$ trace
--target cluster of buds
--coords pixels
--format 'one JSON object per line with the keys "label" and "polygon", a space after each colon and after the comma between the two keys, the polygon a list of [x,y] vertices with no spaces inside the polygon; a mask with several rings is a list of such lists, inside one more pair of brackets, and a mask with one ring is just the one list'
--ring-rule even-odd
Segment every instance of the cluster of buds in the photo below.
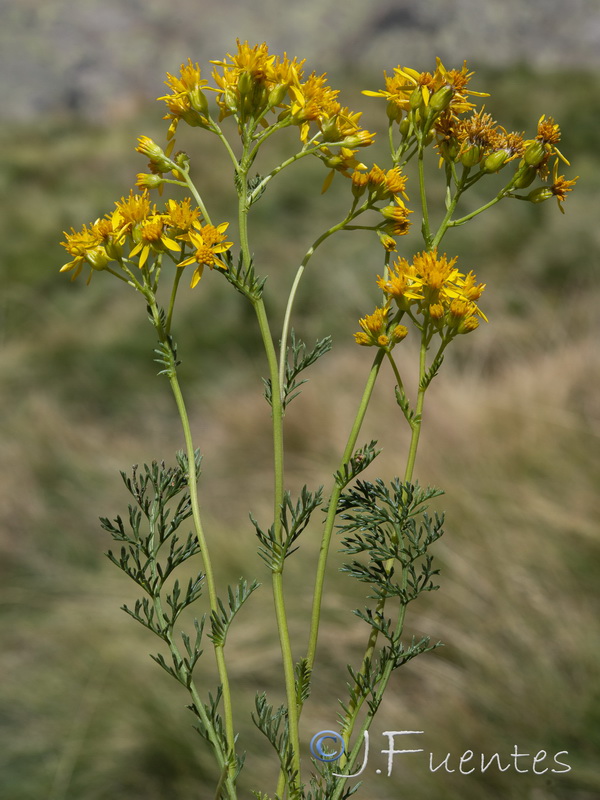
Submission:
{"label": "cluster of buds", "polygon": [[405,326],[389,318],[391,309],[389,305],[375,309],[373,313],[358,320],[362,330],[354,334],[355,341],[362,346],[376,346],[389,352],[395,345],[407,336],[408,330]]}

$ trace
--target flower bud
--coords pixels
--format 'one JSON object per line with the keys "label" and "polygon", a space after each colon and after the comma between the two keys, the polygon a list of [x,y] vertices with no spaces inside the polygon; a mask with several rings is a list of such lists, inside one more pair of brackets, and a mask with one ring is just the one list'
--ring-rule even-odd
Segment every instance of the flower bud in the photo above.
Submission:
{"label": "flower bud", "polygon": [[466,334],[475,330],[479,327],[479,322],[477,318],[473,316],[468,316],[460,321],[457,330],[457,334]]}
{"label": "flower bud", "polygon": [[482,154],[480,146],[476,145],[471,145],[464,150],[461,155],[460,158],[461,163],[466,167],[472,167],[478,164],[481,159]]}
{"label": "flower bud", "polygon": [[168,172],[172,169],[170,163],[161,147],[156,144],[153,140],[145,136],[140,136],[138,139],[138,146],[134,149],[138,152],[146,156],[150,159],[151,164],[155,166],[159,172]]}
{"label": "flower bud", "polygon": [[252,87],[252,79],[250,73],[245,71],[239,75],[237,87],[241,97],[243,97],[251,91]]}
{"label": "flower bud", "polygon": [[482,170],[487,173],[494,173],[499,171],[504,165],[508,157],[508,152],[505,150],[499,150],[493,153],[492,153],[485,158],[482,164]]}
{"label": "flower bud", "polygon": [[389,220],[394,220],[397,218],[399,205],[388,205],[378,210],[384,217]]}
{"label": "flower bud", "polygon": [[93,269],[100,271],[105,269],[112,259],[107,254],[104,247],[98,246],[86,252],[86,259]]}
{"label": "flower bud", "polygon": [[378,237],[382,245],[387,252],[392,252],[396,250],[396,240],[386,232],[381,230],[377,230]]}
{"label": "flower bud", "polygon": [[399,123],[399,130],[402,137],[405,138],[408,136],[411,128],[410,120],[406,117]]}
{"label": "flower bud", "polygon": [[554,196],[552,191],[550,187],[543,186],[537,188],[533,190],[528,194],[526,199],[533,203],[540,203],[546,201]]}
{"label": "flower bud", "polygon": [[517,173],[517,176],[513,184],[514,188],[519,189],[524,189],[531,185],[536,176],[536,168],[531,166],[527,166],[523,162]]}
{"label": "flower bud", "polygon": [[453,97],[454,91],[452,87],[448,85],[446,85],[435,91],[433,95],[430,97],[429,108],[437,114],[447,108]]}
{"label": "flower bud", "polygon": [[527,165],[535,167],[539,165],[546,155],[546,151],[542,142],[536,141],[530,144],[525,151],[524,156],[524,160]]}
{"label": "flower bud", "polygon": [[355,170],[352,174],[351,178],[352,184],[352,192],[355,198],[358,199],[363,195],[365,191],[369,181],[367,173],[361,172]]}
{"label": "flower bud", "polygon": [[386,109],[386,113],[389,120],[393,121],[400,122],[402,115],[402,110],[394,101],[390,100],[387,104]]}
{"label": "flower bud", "polygon": [[415,110],[423,106],[423,97],[421,87],[417,86],[413,91],[409,99],[409,105],[412,110]]}
{"label": "flower bud", "polygon": [[105,249],[106,253],[111,260],[119,260],[122,255],[122,245],[116,241],[109,240],[105,245]]}
{"label": "flower bud", "polygon": [[206,96],[199,87],[196,87],[187,93],[188,95],[191,107],[197,112],[206,117],[208,113],[208,102]]}
{"label": "flower bud", "polygon": [[141,189],[150,189],[159,188],[163,183],[163,178],[158,174],[138,173],[136,180],[136,186]]}
{"label": "flower bud", "polygon": [[288,89],[288,84],[278,84],[269,92],[268,103],[269,110],[276,106],[280,104],[283,100],[285,96]]}
{"label": "flower bud", "polygon": [[443,318],[445,312],[443,306],[439,303],[435,303],[430,305],[428,309],[430,317],[435,320],[439,320]]}
{"label": "flower bud", "polygon": [[403,340],[408,334],[408,329],[406,326],[399,324],[394,329],[392,333],[392,337],[394,342],[398,342]]}

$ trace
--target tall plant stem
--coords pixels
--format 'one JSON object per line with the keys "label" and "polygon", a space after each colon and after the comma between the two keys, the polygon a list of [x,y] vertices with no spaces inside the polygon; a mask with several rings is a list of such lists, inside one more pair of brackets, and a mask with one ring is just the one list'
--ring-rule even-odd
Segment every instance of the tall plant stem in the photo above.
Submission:
{"label": "tall plant stem", "polygon": [[408,456],[404,476],[404,481],[408,482],[412,480],[420,435],[422,423],[422,417],[425,393],[427,387],[422,385],[426,372],[427,338],[426,331],[423,331],[421,341],[419,361],[419,384],[414,422],[411,425],[411,437]]}
{"label": "tall plant stem", "polygon": [[[311,618],[311,624],[307,654],[308,668],[312,670],[316,653],[320,621],[323,590],[326,567],[337,510],[337,505],[343,488],[336,483],[330,498],[325,526],[322,537],[316,577]],[[341,468],[350,461],[371,397],[385,352],[380,348],[375,357],[363,393],[359,407],[341,461]]]}
{"label": "tall plant stem", "polygon": [[[195,452],[187,410],[177,375],[174,359],[172,357],[172,365],[168,372],[169,381],[181,421],[186,449],[189,493],[195,532],[200,546],[209,597],[210,611],[219,614],[219,607],[213,568],[201,518],[197,487],[198,476],[196,471]],[[229,751],[228,756],[233,754],[235,749],[235,740],[230,685],[224,655],[223,645],[214,644],[214,649],[218,672],[222,688],[223,704],[226,739]],[[163,328],[155,297],[147,291],[145,293],[150,305],[155,326],[158,332],[160,341],[168,347],[169,351],[171,347],[168,337]],[[228,769],[232,775],[234,768],[233,760],[230,760]]]}
{"label": "tall plant stem", "polygon": [[419,184],[420,198],[422,210],[422,232],[423,238],[428,248],[430,247],[431,237],[427,197],[425,187],[424,162],[424,148],[422,142],[420,142],[418,152],[418,166]]}
{"label": "tall plant stem", "polygon": [[[423,383],[426,374],[427,336],[427,331],[423,329],[421,339],[419,362],[419,385],[414,418],[410,424],[411,430],[411,437],[404,476],[404,482],[410,482],[413,475],[422,423],[422,417],[426,387]],[[359,674],[364,673],[367,663],[372,659],[378,639],[378,631],[373,628],[370,633]],[[347,747],[352,734],[357,717],[364,700],[357,703],[349,717],[344,720],[344,740]],[[395,635],[398,639],[402,634],[407,605],[401,605],[397,622]],[[375,616],[382,615],[385,607],[385,598],[380,598],[376,607]],[[398,385],[402,386],[401,378],[397,370],[394,360],[390,357],[391,362]],[[389,674],[386,670],[382,679],[386,686],[392,671],[390,667]],[[406,571],[402,572],[403,588],[406,588]],[[390,569],[393,562],[386,563],[386,568]],[[361,733],[369,727],[362,726]]]}
{"label": "tall plant stem", "polygon": [[[278,360],[264,304],[263,298],[250,298],[256,314],[267,359],[271,384],[271,397],[274,469],[274,538],[280,545],[283,540],[282,522],[281,517],[284,497],[283,407],[278,372]],[[300,780],[300,749],[294,666],[283,589],[283,562],[272,570],[272,590],[282,658],[287,705],[289,736],[289,740],[293,755],[293,767],[297,775],[296,781]],[[248,211],[247,158],[243,157],[241,162],[244,166],[240,173],[238,208],[239,235],[243,260],[246,265],[250,265],[251,257],[248,238]]]}
{"label": "tall plant stem", "polygon": [[293,307],[300,282],[309,261],[315,251],[324,241],[335,233],[345,228],[349,222],[357,217],[365,210],[365,205],[356,211],[354,204],[344,220],[328,229],[316,239],[307,251],[298,269],[288,297],[282,329],[279,365],[279,378],[280,388],[283,392],[283,386],[285,375],[287,344]]}

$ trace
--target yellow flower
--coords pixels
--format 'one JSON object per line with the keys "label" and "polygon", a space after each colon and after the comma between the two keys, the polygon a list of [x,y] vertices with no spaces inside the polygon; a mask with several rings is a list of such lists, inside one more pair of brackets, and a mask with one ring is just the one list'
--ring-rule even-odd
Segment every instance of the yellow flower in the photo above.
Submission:
{"label": "yellow flower", "polygon": [[188,64],[182,64],[180,68],[180,76],[176,77],[168,73],[165,83],[171,90],[171,94],[159,97],[158,100],[165,100],[169,113],[163,118],[172,120],[167,136],[171,140],[175,134],[178,122],[182,119],[193,127],[205,127],[208,123],[208,104],[202,88],[206,87],[207,81],[201,78],[201,71],[198,63],[194,64],[188,58]]}
{"label": "yellow flower", "polygon": [[228,251],[234,243],[225,241],[225,231],[230,223],[224,222],[217,226],[207,224],[203,226],[196,223],[193,229],[179,238],[189,242],[196,248],[195,253],[179,263],[177,267],[184,267],[193,263],[197,264],[192,277],[190,287],[195,287],[202,277],[204,268],[207,264],[211,269],[216,266],[227,271],[227,264],[216,257],[215,255]]}
{"label": "yellow flower", "polygon": [[496,123],[490,115],[481,110],[467,118],[458,122],[455,129],[456,138],[460,145],[457,156],[465,166],[471,167],[483,160],[489,153],[501,147],[504,141]]}
{"label": "yellow flower", "polygon": [[487,96],[487,94],[470,90],[466,88],[474,73],[468,71],[465,61],[461,70],[447,70],[437,57],[434,75],[428,72],[419,72],[411,68],[398,66],[394,70],[392,77],[384,73],[385,89],[377,91],[364,90],[363,94],[373,97],[382,97],[388,100],[388,118],[400,122],[402,114],[420,106],[427,107],[431,106],[431,110],[438,113],[447,109],[453,115],[464,113],[474,107],[474,104],[467,100],[467,95]]}
{"label": "yellow flower", "polygon": [[201,213],[199,208],[191,208],[191,198],[186,198],[182,201],[178,202],[172,199],[167,200],[166,209],[164,216],[166,222],[173,230],[173,234],[180,234],[188,231],[200,220]]}
{"label": "yellow flower", "polygon": [[293,123],[300,125],[301,140],[306,143],[310,128],[310,122],[332,117],[340,107],[336,99],[340,90],[334,90],[326,84],[326,74],[318,76],[313,72],[305,82],[289,86],[292,99],[290,112]]}
{"label": "yellow flower", "polygon": [[131,190],[128,198],[122,197],[120,201],[115,201],[116,211],[113,215],[113,220],[122,226],[123,230],[129,231],[136,225],[142,222],[149,216],[155,213],[155,207],[153,210],[147,190],[140,194],[135,194]]}
{"label": "yellow flower", "polygon": [[477,283],[474,273],[463,274],[455,266],[457,258],[449,259],[446,254],[440,255],[435,250],[431,252],[425,251],[415,254],[411,264],[404,258],[397,259],[390,267],[385,277],[378,276],[377,285],[381,288],[388,299],[393,299],[401,310],[407,310],[413,307],[436,322],[436,326],[440,329],[446,327],[453,335],[458,332],[464,332],[467,317],[477,316],[488,321],[475,302],[483,292],[485,285]]}
{"label": "yellow flower", "polygon": [[138,265],[141,270],[146,263],[150,253],[158,254],[164,252],[166,248],[177,252],[181,251],[181,245],[170,237],[165,231],[165,219],[163,215],[155,214],[146,219],[135,228],[134,235],[134,239],[138,242],[131,250],[128,257],[132,258],[139,255]]}
{"label": "yellow flower", "polygon": [[[165,153],[153,140],[145,136],[140,136],[138,139],[138,146],[135,148],[137,152],[148,157],[154,172],[162,173],[172,171],[172,166]],[[171,142],[168,149],[168,153],[172,149],[174,142]]]}
{"label": "yellow flower", "polygon": [[566,180],[564,175],[558,176],[558,159],[556,159],[553,169],[553,183],[549,188],[553,195],[556,197],[559,209],[564,215],[565,211],[561,204],[565,201],[567,193],[571,191],[579,177],[577,176],[571,180]]}
{"label": "yellow flower", "polygon": [[362,346],[375,346],[391,349],[397,343],[406,337],[408,331],[405,326],[396,324],[389,324],[387,319],[390,309],[387,305],[383,307],[377,307],[373,313],[358,320],[362,330],[354,334],[355,341]]}
{"label": "yellow flower", "polygon": [[[66,240],[60,243],[73,258],[61,267],[60,272],[74,270],[71,280],[74,280],[81,272],[84,264],[88,264],[94,269],[100,270],[105,268],[111,260],[102,245],[103,237],[102,232],[98,230],[96,222],[88,228],[85,224],[78,233],[71,227],[71,233],[64,232]],[[89,273],[88,284],[91,279],[92,272]]]}
{"label": "yellow flower", "polygon": [[400,198],[397,195],[394,199],[396,205],[390,205],[380,209],[380,213],[385,217],[387,221],[383,228],[386,233],[392,236],[400,236],[405,235],[409,232],[410,222],[407,215],[414,212],[408,209]]}
{"label": "yellow flower", "polygon": [[389,268],[387,275],[384,277],[378,276],[377,284],[389,299],[395,300],[399,307],[404,310],[408,309],[411,304],[424,298],[421,289],[422,283],[417,274],[415,267],[409,263],[406,259],[401,257],[396,260]]}
{"label": "yellow flower", "polygon": [[237,40],[237,54],[227,54],[228,61],[211,61],[223,71],[213,70],[213,77],[217,85],[217,102],[221,110],[220,119],[232,114],[237,114],[242,118],[248,115],[258,116],[266,110],[272,110],[281,106],[286,107],[284,101],[291,86],[299,84],[303,61],[290,60],[285,53],[282,59],[278,56],[269,54],[267,44],[263,44],[250,47],[247,41],[242,44]]}

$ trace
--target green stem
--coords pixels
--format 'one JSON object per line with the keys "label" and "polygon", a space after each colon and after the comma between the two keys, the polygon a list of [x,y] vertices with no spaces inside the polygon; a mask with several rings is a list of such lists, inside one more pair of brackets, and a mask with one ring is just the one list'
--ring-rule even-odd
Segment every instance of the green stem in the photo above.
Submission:
{"label": "green stem", "polygon": [[[172,289],[170,299],[168,311],[165,324],[165,331],[168,335],[171,329],[172,319],[177,292],[180,281],[183,274],[183,269],[179,268],[176,268]],[[182,253],[182,261],[183,259],[183,251]]]}
{"label": "green stem", "polygon": [[211,220],[200,194],[196,188],[195,185],[191,179],[188,171],[177,166],[178,171],[183,175],[184,181],[201,211],[205,221],[209,224],[211,224]]}
{"label": "green stem", "polygon": [[316,239],[307,251],[298,269],[291,288],[285,311],[280,344],[279,371],[278,370],[280,388],[283,393],[284,386],[285,372],[287,353],[287,342],[289,331],[292,311],[299,285],[307,264],[317,248],[328,238],[335,233],[347,227],[348,223],[353,219],[360,215],[366,208],[367,204],[365,204],[359,209],[355,211],[355,203],[344,220],[328,229]]}
{"label": "green stem", "polygon": [[[332,534],[337,513],[337,505],[343,488],[336,484],[331,494],[326,521],[322,537],[315,584],[311,617],[311,625],[307,655],[308,669],[312,670],[316,654],[320,621],[322,598],[326,567]],[[341,461],[340,470],[348,463],[353,453],[360,430],[366,413],[385,352],[383,349],[379,349],[374,359],[354,422]]]}
{"label": "green stem", "polygon": [[422,423],[422,417],[425,393],[427,387],[423,387],[423,381],[426,371],[427,336],[425,328],[422,333],[420,350],[419,365],[419,385],[415,412],[415,416],[411,425],[411,438],[404,478],[405,483],[411,481],[414,469]]}
{"label": "green stem", "polygon": [[[202,556],[208,591],[211,612],[220,613],[213,569],[209,551],[201,520],[197,486],[198,477],[196,472],[195,453],[188,414],[177,376],[174,362],[168,375],[171,388],[179,414],[183,431],[186,449],[188,477],[188,487],[195,530]],[[224,654],[223,645],[214,644],[214,649],[219,677],[222,687],[224,717],[226,738],[230,756],[235,752],[235,740],[231,694]],[[160,341],[170,347],[167,335],[160,322],[160,316],[154,295],[146,290],[145,294],[150,306]],[[228,759],[230,776],[234,774],[234,763]]]}
{"label": "green stem", "polygon": [[420,197],[422,212],[422,234],[428,248],[430,247],[431,237],[427,199],[425,188],[424,161],[424,147],[420,141],[418,152],[418,164],[419,186]]}
{"label": "green stem", "polygon": [[504,190],[490,201],[475,211],[472,212],[459,219],[453,220],[448,223],[448,227],[459,226],[463,224],[494,205],[505,197]]}
{"label": "green stem", "polygon": [[[280,545],[283,540],[282,519],[281,519],[284,497],[283,407],[279,382],[277,356],[267,317],[264,301],[260,298],[250,298],[255,311],[267,359],[272,390],[271,395],[273,442],[274,466],[274,538]],[[289,742],[293,753],[293,768],[297,774],[295,785],[300,781],[300,748],[294,667],[283,589],[283,564],[277,569],[272,570],[272,589],[282,658],[288,713]],[[241,163],[244,167],[239,174],[240,180],[238,188],[238,213],[240,244],[243,260],[247,266],[251,259],[248,236],[247,144],[245,144]]]}
{"label": "green stem", "polygon": [[[411,438],[404,476],[404,482],[410,482],[413,474],[421,428],[425,392],[427,388],[423,383],[426,372],[426,358],[428,342],[427,328],[422,329],[419,363],[419,386],[414,418],[409,422],[411,429]],[[364,702],[363,697],[352,710],[351,716],[344,720],[343,726],[344,732],[344,740],[347,747],[352,734],[358,714]],[[367,643],[360,671],[360,675],[364,672],[367,662],[372,659],[379,635],[378,631],[372,627]],[[400,637],[402,633],[406,609],[406,605],[401,605],[395,634]],[[376,605],[375,615],[382,615],[385,608],[385,598],[380,598]],[[394,360],[389,356],[400,389],[402,386],[402,382]],[[403,571],[403,587],[406,588],[406,571]],[[385,566],[389,570],[392,566],[394,561],[388,561]],[[386,686],[389,675],[385,680]]]}

